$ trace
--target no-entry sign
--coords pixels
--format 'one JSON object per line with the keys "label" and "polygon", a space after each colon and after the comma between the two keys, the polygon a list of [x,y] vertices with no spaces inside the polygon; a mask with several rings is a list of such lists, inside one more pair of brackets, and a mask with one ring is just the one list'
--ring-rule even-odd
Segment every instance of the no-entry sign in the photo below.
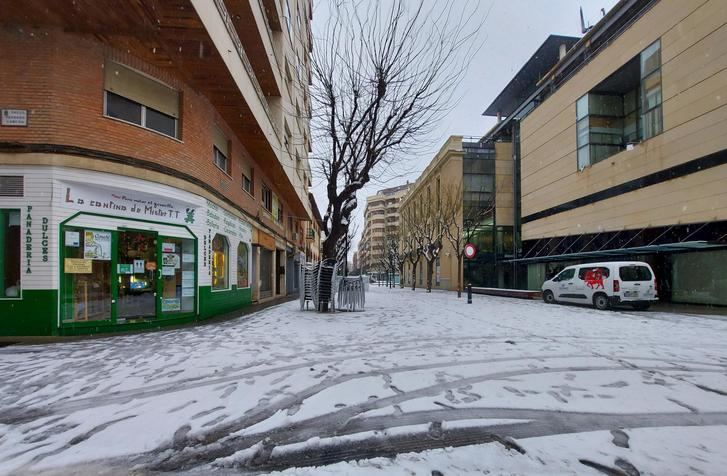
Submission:
{"label": "no-entry sign", "polygon": [[464,248],[464,254],[467,259],[473,259],[476,253],[476,248],[473,244],[469,243],[467,243]]}

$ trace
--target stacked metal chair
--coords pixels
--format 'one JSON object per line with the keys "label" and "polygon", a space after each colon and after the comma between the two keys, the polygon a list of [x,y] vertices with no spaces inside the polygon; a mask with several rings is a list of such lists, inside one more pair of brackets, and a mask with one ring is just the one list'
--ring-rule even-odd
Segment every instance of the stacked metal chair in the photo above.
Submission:
{"label": "stacked metal chair", "polygon": [[338,291],[338,310],[355,311],[358,309],[363,309],[365,304],[365,286],[363,276],[356,276],[354,277],[343,277],[339,278]]}
{"label": "stacked metal chair", "polygon": [[305,307],[307,309],[308,302],[314,302],[314,297],[317,291],[318,268],[320,264],[316,263],[312,263],[303,262],[301,264],[299,273],[301,286],[300,295],[300,307],[302,311]]}
{"label": "stacked metal chair", "polygon": [[314,305],[319,312],[329,309],[335,312],[336,307],[335,302],[337,287],[337,262],[333,259],[325,259],[318,265],[318,277],[316,283],[316,291],[314,294]]}

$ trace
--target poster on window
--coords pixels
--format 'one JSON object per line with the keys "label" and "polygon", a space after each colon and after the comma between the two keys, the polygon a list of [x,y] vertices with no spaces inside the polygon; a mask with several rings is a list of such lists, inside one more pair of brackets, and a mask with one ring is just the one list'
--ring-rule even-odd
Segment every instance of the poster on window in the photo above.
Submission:
{"label": "poster on window", "polygon": [[163,253],[162,258],[162,266],[170,266],[179,269],[181,262],[179,254],[171,253]]}
{"label": "poster on window", "polygon": [[162,300],[162,312],[179,311],[181,308],[181,300],[178,298],[166,298]]}
{"label": "poster on window", "polygon": [[92,231],[86,230],[84,233],[84,259],[105,260],[111,260],[111,232],[103,231]]}
{"label": "poster on window", "polygon": [[70,247],[80,247],[80,232],[76,231],[65,231],[65,246]]}

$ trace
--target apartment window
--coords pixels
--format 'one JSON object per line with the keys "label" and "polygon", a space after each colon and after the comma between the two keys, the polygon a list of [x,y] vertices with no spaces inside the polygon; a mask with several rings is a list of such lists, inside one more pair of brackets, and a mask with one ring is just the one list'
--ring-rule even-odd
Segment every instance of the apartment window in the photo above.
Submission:
{"label": "apartment window", "polygon": [[613,74],[576,101],[577,164],[579,170],[599,162],[626,149],[628,145],[647,139],[662,132],[660,49],[660,42],[656,41]]}
{"label": "apartment window", "polygon": [[277,215],[276,217],[278,222],[282,224],[283,222],[283,207],[279,200],[278,199],[277,208]]}
{"label": "apartment window", "polygon": [[271,213],[273,209],[273,197],[272,192],[264,183],[262,186],[262,200],[264,208]]}
{"label": "apartment window", "polygon": [[105,64],[105,97],[104,114],[109,117],[135,124],[173,138],[179,138],[178,121],[180,108],[178,91],[144,74],[122,65],[108,60]]}
{"label": "apartment window", "polygon": [[212,290],[221,290],[228,289],[228,267],[229,246],[227,238],[223,235],[217,233],[212,240]]}
{"label": "apartment window", "polygon": [[242,175],[242,186],[243,190],[252,196],[254,196],[253,189],[253,178],[251,173],[250,176],[249,176],[244,173]]}
{"label": "apartment window", "polygon": [[0,298],[19,298],[21,289],[21,242],[20,219],[20,211],[16,209],[0,209]]}
{"label": "apartment window", "polygon": [[215,165],[224,172],[228,174],[230,173],[229,146],[229,141],[222,131],[216,126],[213,129],[213,160]]}
{"label": "apartment window", "polygon": [[285,0],[285,18],[286,26],[289,37],[292,43],[293,39],[291,27],[291,13],[289,0]]}

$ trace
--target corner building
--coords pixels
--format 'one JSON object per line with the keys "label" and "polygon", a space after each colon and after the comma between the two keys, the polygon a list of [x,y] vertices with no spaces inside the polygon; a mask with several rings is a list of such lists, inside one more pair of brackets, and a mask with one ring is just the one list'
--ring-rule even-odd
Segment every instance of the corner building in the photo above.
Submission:
{"label": "corner building", "polygon": [[0,335],[64,335],[119,331],[164,326],[201,319],[298,291],[296,264],[305,258],[305,231],[311,222],[309,149],[310,22],[312,6],[308,0],[266,0],[251,3],[216,0],[142,0],[132,5],[103,0],[59,1],[43,0],[16,4],[4,10],[0,25],[0,272]]}

